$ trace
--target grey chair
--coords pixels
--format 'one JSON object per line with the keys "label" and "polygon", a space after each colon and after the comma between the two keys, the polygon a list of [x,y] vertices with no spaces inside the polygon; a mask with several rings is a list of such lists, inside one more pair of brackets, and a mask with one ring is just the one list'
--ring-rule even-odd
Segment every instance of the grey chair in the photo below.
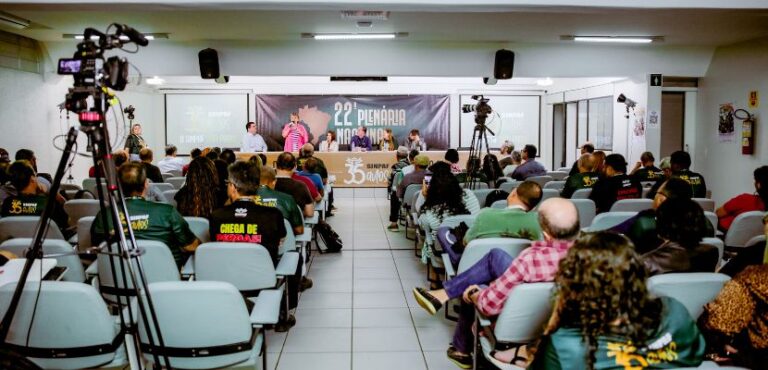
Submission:
{"label": "grey chair", "polygon": [[557,170],[559,171],[548,171],[546,175],[552,177],[553,181],[562,181],[568,176],[569,170],[567,171],[563,171]]}
{"label": "grey chair", "polygon": [[541,186],[542,187],[544,187],[546,183],[547,183],[554,180],[551,176],[545,176],[534,176],[526,178],[526,181],[531,181],[535,182]]}
{"label": "grey chair", "polygon": [[[42,245],[44,258],[55,258],[57,266],[68,268],[61,279],[62,281],[85,282],[85,275],[82,263],[76,252],[68,242],[61,240],[50,239],[44,240]],[[33,241],[33,238],[17,238],[4,241],[0,246],[0,250],[6,250],[18,256],[25,256]]]}
{"label": "grey chair", "polygon": [[[124,351],[123,340],[118,321],[113,317],[97,291],[91,286],[84,283],[43,281],[41,282],[28,282],[24,288],[7,339],[21,353],[29,349],[57,349],[51,351],[49,356],[41,357],[26,356],[40,368],[47,369],[120,368],[128,365],[128,361]],[[17,285],[13,283],[0,287],[0,317],[5,316],[12,295]],[[65,355],[67,349],[84,349],[91,346],[89,353],[75,357]],[[36,351],[35,356],[39,356],[44,351]]]}
{"label": "grey chair", "polygon": [[[474,185],[474,190],[479,189],[488,189],[489,187],[487,183],[483,182],[477,180]],[[464,188],[469,189],[470,185],[470,183],[466,183],[466,182],[460,184],[462,188]]]}
{"label": "grey chair", "polygon": [[473,190],[473,192],[476,197],[481,208],[484,207],[487,196],[492,192],[496,190],[497,189],[477,189]]}
{"label": "grey chair", "polygon": [[97,195],[96,184],[96,179],[94,178],[85,178],[82,183],[82,189],[90,192],[95,195]]}
{"label": "grey chair", "polygon": [[208,219],[201,217],[197,217],[185,216],[184,218],[187,222],[191,230],[195,235],[202,243],[206,243],[210,241],[210,228]]}
{"label": "grey chair", "polygon": [[[262,361],[261,368],[266,368],[266,341],[264,335],[263,325],[277,323],[279,307],[269,307],[258,302],[249,315],[242,297],[235,287],[228,283],[207,281],[205,282],[160,282],[151,284],[149,288],[153,305],[166,348],[173,348],[172,352],[156,347],[152,349],[157,353],[167,355],[172,368],[188,369],[259,368],[259,358],[261,353]],[[158,344],[155,331],[147,332],[145,325],[139,325],[139,339],[143,348],[148,348],[150,335],[155,338],[154,345]],[[153,368],[154,357],[145,350],[142,356],[148,364],[147,368]]]}
{"label": "grey chair", "polygon": [[493,249],[499,249],[504,251],[514,258],[531,245],[531,241],[526,239],[508,238],[483,238],[470,241],[461,257],[459,264],[454,271],[447,254],[443,254],[443,260],[446,270],[446,276],[450,278],[465,271],[471,267]]}
{"label": "grey chair", "polygon": [[174,188],[178,190],[179,189],[184,185],[186,181],[186,177],[170,177],[172,178],[164,179],[165,183],[167,183],[171,184]]}
{"label": "grey chair", "polygon": [[577,190],[572,194],[571,199],[587,199],[590,197],[592,190],[591,188],[583,188]]}
{"label": "grey chair", "polygon": [[183,176],[183,172],[180,170],[170,170],[168,173],[172,175],[174,176],[172,177],[181,177]]}
{"label": "grey chair", "polygon": [[66,213],[69,217],[69,222],[70,226],[76,226],[79,220],[83,217],[92,216],[96,216],[100,209],[100,201],[93,199],[73,199],[65,202],[63,207]]}
{"label": "grey chair", "polygon": [[618,225],[623,222],[636,215],[639,212],[606,212],[597,215],[593,220],[592,225],[584,231],[590,232],[594,232],[606,230]]}
{"label": "grey chair", "polygon": [[[446,227],[453,228],[459,225],[463,222],[469,227],[473,225],[477,215],[468,215],[459,215],[451,216],[444,218],[440,225],[439,224],[438,230]],[[442,254],[442,258],[430,258],[431,266],[442,269],[443,267],[444,269],[443,262],[446,257],[448,257],[446,252]],[[432,238],[432,230],[424,230],[427,238]],[[433,241],[434,245],[437,250],[441,250],[439,243],[437,241]]]}
{"label": "grey chair", "polygon": [[163,180],[165,183],[167,179],[174,177],[177,177],[173,174],[169,173],[161,173]]}
{"label": "grey chair", "polygon": [[[65,196],[69,199],[73,199],[77,194],[80,190],[64,190]],[[86,192],[82,193],[81,198],[82,199],[95,199],[95,195],[91,193],[86,191]]]}
{"label": "grey chair", "polygon": [[649,199],[623,199],[615,202],[610,209],[610,212],[639,212],[648,209],[652,209],[653,200]]}
{"label": "grey chair", "polygon": [[556,181],[551,181],[545,184],[543,188],[544,189],[554,189],[560,192],[562,191],[565,185],[566,181],[558,180],[554,180]]}
{"label": "grey chair", "polygon": [[162,192],[162,193],[165,198],[167,203],[173,205],[175,209],[176,207],[177,209],[177,203],[175,199],[175,196],[179,190],[178,189],[175,189],[171,190],[167,190]]}
{"label": "grey chair", "polygon": [[542,197],[537,206],[544,202],[546,200],[552,198],[559,197],[560,195],[560,191],[555,189],[551,189],[547,188],[549,189],[543,189],[542,192]]}
{"label": "grey chair", "polygon": [[82,190],[82,187],[76,184],[63,183],[61,184],[60,185],[60,190],[69,191],[74,191],[76,192]]}
{"label": "grey chair", "polygon": [[714,212],[715,210],[715,204],[714,200],[705,198],[691,198],[700,205],[704,211]]}
{"label": "grey chair", "polygon": [[507,208],[507,206],[508,204],[506,199],[502,199],[496,201],[491,204],[491,208],[502,209]]}
{"label": "grey chair", "polygon": [[592,225],[593,221],[596,216],[596,206],[594,202],[590,199],[571,199],[571,201],[576,207],[579,215],[580,227],[582,229],[586,228]]}
{"label": "grey chair", "polygon": [[727,232],[724,240],[726,247],[745,247],[747,242],[755,236],[763,235],[764,231],[764,227],[762,221],[766,213],[759,211],[752,211],[750,212],[742,213],[735,218]]}
{"label": "grey chair", "polygon": [[499,187],[499,189],[510,193],[514,189],[521,183],[520,181],[512,180],[513,181],[509,181],[502,183]]}
{"label": "grey chair", "polygon": [[[40,218],[39,216],[14,216],[8,217],[0,218],[0,242],[14,238],[34,238]],[[57,225],[53,220],[49,220],[46,235],[46,239],[66,240]]]}
{"label": "grey chair", "polygon": [[718,230],[718,226],[719,220],[717,215],[713,212],[709,211],[705,211],[704,214],[705,216],[712,226],[716,233],[722,233],[722,232]]}
{"label": "grey chair", "polygon": [[653,276],[648,279],[647,285],[650,293],[658,297],[666,296],[674,298],[684,305],[695,322],[702,313],[704,305],[712,301],[719,293],[726,282],[730,280],[729,276],[718,273],[698,272],[700,273],[672,273]]}
{"label": "grey chair", "polygon": [[745,247],[749,247],[754,246],[760,244],[765,244],[766,242],[766,235],[759,235],[750,239],[745,245]]}
{"label": "grey chair", "polygon": [[95,219],[95,216],[87,216],[79,219],[77,225],[77,239],[78,241],[77,246],[78,252],[85,252],[94,246],[91,240],[91,227]]}
{"label": "grey chair", "polygon": [[719,253],[718,266],[719,267],[722,261],[724,253],[724,243],[721,239],[714,237],[704,237],[701,243],[711,245],[717,248]]}
{"label": "grey chair", "polygon": [[176,189],[172,184],[166,183],[150,183],[149,186],[153,188],[157,191],[161,193],[168,190],[172,190]]}

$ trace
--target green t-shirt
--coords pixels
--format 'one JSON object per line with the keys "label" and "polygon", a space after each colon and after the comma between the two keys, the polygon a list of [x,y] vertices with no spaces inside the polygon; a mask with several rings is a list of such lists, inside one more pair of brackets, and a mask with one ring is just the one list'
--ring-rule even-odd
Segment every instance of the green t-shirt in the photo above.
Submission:
{"label": "green t-shirt", "polygon": [[303,226],[303,218],[297,205],[293,198],[288,194],[273,190],[266,186],[260,186],[258,193],[258,197],[254,197],[254,201],[259,205],[278,208],[282,214],[284,219],[288,220],[292,227]]}
{"label": "green t-shirt", "polygon": [[[177,210],[170,204],[151,202],[139,197],[126,198],[126,204],[130,217],[131,223],[136,239],[154,240],[164,242],[170,249],[178,266],[182,266],[185,260],[183,248],[193,242],[197,238],[190,229],[188,224]],[[104,231],[102,222],[101,211],[95,219],[91,229],[91,236],[94,244],[104,241],[102,235]],[[108,215],[107,220],[110,230],[112,230],[112,220]],[[125,228],[125,217],[121,214],[121,222]]]}
{"label": "green t-shirt", "polygon": [[[624,338],[604,336],[598,338],[598,346],[595,356],[596,360],[594,370],[614,370],[654,368],[667,368],[696,367],[701,364],[705,350],[705,341],[687,310],[682,304],[671,298],[661,298],[664,306],[660,325],[656,330],[649,341],[640,347],[627,342]],[[552,370],[565,369],[580,370],[585,369],[587,348],[580,332],[575,328],[562,327],[543,340],[529,369],[537,370],[541,369]]]}
{"label": "green t-shirt", "polygon": [[467,231],[464,238],[465,244],[477,238],[490,238],[494,237],[517,238],[533,240],[541,240],[541,231],[538,220],[538,216],[536,212],[526,212],[519,208],[496,209],[494,208],[484,208],[478,214],[473,224]]}
{"label": "green t-shirt", "polygon": [[564,198],[570,198],[576,190],[584,188],[592,188],[594,184],[598,181],[598,174],[594,172],[587,172],[583,173],[579,173],[569,176],[563,189],[560,195]]}

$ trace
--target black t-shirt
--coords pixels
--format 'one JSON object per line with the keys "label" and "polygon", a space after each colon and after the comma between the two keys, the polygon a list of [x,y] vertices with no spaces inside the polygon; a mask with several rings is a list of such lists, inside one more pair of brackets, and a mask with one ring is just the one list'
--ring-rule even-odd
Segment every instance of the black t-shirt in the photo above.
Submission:
{"label": "black t-shirt", "polygon": [[160,169],[156,166],[155,166],[150,163],[143,162],[142,165],[144,166],[146,173],[148,179],[154,183],[163,183],[164,181]]}
{"label": "black t-shirt", "polygon": [[271,255],[273,262],[277,262],[277,256],[280,240],[286,236],[286,231],[282,214],[277,208],[258,205],[251,198],[243,198],[213,212],[210,221],[210,230],[211,240],[217,242],[246,242],[257,243],[265,247]]}
{"label": "black t-shirt", "polygon": [[663,171],[655,166],[648,167],[644,167],[639,169],[631,175],[638,181],[642,182],[651,181],[657,181],[663,178]]}
{"label": "black t-shirt", "polygon": [[[8,197],[3,201],[0,213],[1,217],[24,216],[41,216],[47,204],[48,196],[43,194],[35,195],[22,194],[20,195],[12,195]],[[62,231],[68,227],[68,217],[63,208],[59,203],[55,203],[51,218]]]}
{"label": "black t-shirt", "polygon": [[276,183],[275,190],[291,195],[303,212],[304,206],[315,202],[311,195],[308,188],[304,183],[285,177],[278,177]]}
{"label": "black t-shirt", "polygon": [[601,179],[595,184],[589,198],[595,202],[598,213],[609,211],[611,207],[616,201],[626,199],[637,199],[642,197],[642,188],[640,183],[635,179],[625,174],[621,174],[608,178]]}
{"label": "black t-shirt", "polygon": [[672,174],[672,178],[679,178],[686,181],[691,185],[692,189],[692,194],[693,198],[706,198],[707,189],[706,184],[704,178],[701,174],[687,170],[680,170],[682,171],[677,171]]}

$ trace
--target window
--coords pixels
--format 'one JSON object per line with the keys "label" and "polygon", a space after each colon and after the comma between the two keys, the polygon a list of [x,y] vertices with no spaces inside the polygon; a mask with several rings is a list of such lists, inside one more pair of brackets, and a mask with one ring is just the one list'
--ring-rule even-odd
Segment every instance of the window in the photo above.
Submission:
{"label": "window", "polygon": [[597,150],[612,151],[613,127],[613,97],[603,97],[603,98],[588,99],[588,111],[587,124],[588,128],[587,132],[588,140],[592,142]]}

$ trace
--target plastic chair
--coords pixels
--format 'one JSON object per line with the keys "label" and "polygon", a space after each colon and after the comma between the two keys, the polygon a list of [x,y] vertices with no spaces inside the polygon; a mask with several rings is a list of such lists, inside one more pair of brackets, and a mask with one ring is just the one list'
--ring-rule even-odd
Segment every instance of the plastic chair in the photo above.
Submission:
{"label": "plastic chair", "polygon": [[558,180],[554,180],[556,181],[551,181],[545,184],[543,188],[544,189],[551,189],[558,190],[556,191],[560,192],[563,190],[566,183],[566,181]]}
{"label": "plastic chair", "polygon": [[509,181],[502,183],[499,187],[499,189],[507,192],[511,193],[511,191],[517,187],[521,182],[512,180],[514,181]]}
{"label": "plastic chair", "polygon": [[[64,192],[67,198],[70,199],[74,198],[80,190],[64,190]],[[86,191],[82,193],[81,198],[82,199],[95,199],[94,194]]]}
{"label": "plastic chair", "polygon": [[[13,216],[9,217],[0,218],[0,242],[14,238],[34,238],[38,225],[40,222],[40,216]],[[45,239],[49,239],[66,240],[56,224],[53,220],[49,220],[48,226]]]}
{"label": "plastic chair", "polygon": [[[483,182],[482,182],[478,180],[478,181],[475,182],[473,191],[474,190],[481,189],[488,189],[489,187],[487,183]],[[460,184],[462,188],[469,189],[470,185],[470,183],[466,182],[464,182]]]}
{"label": "plastic chair", "polygon": [[590,199],[571,199],[571,201],[576,207],[579,215],[580,227],[582,229],[587,228],[591,226],[596,215],[596,206],[594,202]]}
{"label": "plastic chair", "polygon": [[195,217],[187,216],[183,218],[186,220],[192,232],[202,243],[206,243],[210,241],[210,228],[208,219],[201,217]]}
{"label": "plastic chair", "polygon": [[[46,369],[118,368],[128,364],[123,345],[124,334],[120,332],[119,323],[110,313],[105,303],[93,287],[84,283],[43,281],[41,282],[30,282],[26,284],[9,331],[6,347],[23,354],[30,349],[51,349],[50,355],[43,357],[25,356],[39,367]],[[5,316],[10,301],[17,284],[13,283],[0,287],[0,317]],[[65,356],[66,351],[93,346],[92,352],[80,357]]]}
{"label": "plastic chair", "polygon": [[552,177],[553,181],[561,181],[565,179],[568,175],[569,173],[569,169],[565,171],[557,170],[559,171],[548,171],[546,175]]}
{"label": "plastic chair", "polygon": [[639,212],[648,209],[652,209],[653,200],[649,199],[623,199],[615,202],[610,209],[610,212]]}
{"label": "plastic chair", "polygon": [[525,179],[527,181],[531,181],[535,182],[541,186],[542,187],[544,187],[546,183],[547,183],[554,180],[551,176],[533,176]]}
{"label": "plastic chair", "polygon": [[184,185],[186,181],[186,177],[170,177],[172,178],[164,179],[165,183],[171,184],[174,188],[178,190],[179,189]]}
{"label": "plastic chair", "polygon": [[95,195],[97,195],[96,186],[96,179],[94,178],[85,178],[82,183],[82,189],[90,192]]}
{"label": "plastic chair", "polygon": [[590,188],[581,188],[583,189],[578,189],[572,194],[571,199],[587,199],[590,197],[592,189]]}
{"label": "plastic chair", "polygon": [[175,199],[175,196],[179,190],[178,189],[174,189],[172,190],[167,190],[162,192],[163,195],[168,203],[174,206],[174,208],[177,208],[177,203]]}
{"label": "plastic chair", "polygon": [[546,200],[550,198],[560,197],[560,191],[555,189],[542,189],[542,197],[538,204],[537,203],[537,207]]}
{"label": "plastic chair", "polygon": [[171,184],[167,183],[150,183],[149,186],[153,188],[157,191],[161,193],[165,191],[177,189]]}
{"label": "plastic chair", "polygon": [[705,211],[704,214],[707,219],[710,223],[715,231],[721,233],[718,229],[718,225],[719,221],[718,216],[713,212],[709,211]]}
{"label": "plastic chair", "polygon": [[77,223],[77,237],[78,241],[77,246],[78,252],[84,252],[93,247],[91,240],[91,227],[95,219],[95,216],[87,216],[79,219]]}
{"label": "plastic chair", "polygon": [[514,258],[518,256],[520,252],[527,248],[531,245],[531,241],[526,239],[508,238],[484,238],[473,240],[467,245],[462,255],[456,270],[453,269],[447,254],[443,254],[443,261],[445,265],[447,277],[452,277],[465,271],[471,267],[493,249],[500,249],[506,252]]}
{"label": "plastic chair", "polygon": [[82,187],[76,184],[63,183],[61,184],[60,185],[60,190],[67,191],[74,191],[76,192],[82,190]]}
{"label": "plastic chair", "polygon": [[760,244],[765,244],[766,240],[766,235],[760,235],[752,238],[746,243],[745,247],[751,247]]}
{"label": "plastic chair", "polygon": [[764,227],[762,221],[765,213],[760,211],[752,211],[750,212],[742,213],[735,218],[725,236],[724,242],[727,247],[745,247],[747,242],[754,237],[759,235],[763,235],[764,231]]}
{"label": "plastic chair", "polygon": [[491,204],[491,208],[502,209],[503,209],[507,208],[508,204],[506,199],[500,199],[502,200],[498,200]]}
{"label": "plastic chair", "polygon": [[169,173],[161,173],[163,180],[165,183],[167,179],[174,177],[177,177],[173,174]]}
{"label": "plastic chair", "polygon": [[65,202],[63,207],[69,218],[69,222],[70,226],[75,226],[81,218],[89,216],[96,216],[100,209],[100,201],[93,199],[73,199]]}
{"label": "plastic chair", "polygon": [[[174,352],[163,352],[168,349],[149,346],[149,334],[144,325],[139,325],[139,338],[143,351],[144,360],[148,362],[148,368],[154,368],[152,352],[162,355],[167,355],[171,368],[196,369],[247,368],[253,369],[258,368],[258,357],[262,354],[262,368],[266,368],[266,343],[262,325],[268,323],[277,323],[279,310],[258,303],[250,315],[242,298],[236,288],[230,284],[222,282],[160,282],[149,285],[149,289],[165,347],[172,348]],[[154,344],[158,344],[154,330],[151,330]],[[161,357],[161,365],[165,365]]]}
{"label": "plastic chair", "polygon": [[478,200],[478,202],[481,207],[482,208],[485,203],[487,196],[492,192],[496,190],[497,189],[476,189],[472,191]]}
{"label": "plastic chair", "polygon": [[701,243],[711,245],[717,248],[718,250],[719,257],[718,262],[718,267],[722,261],[724,253],[724,243],[721,239],[714,237],[704,237]]}
{"label": "plastic chair", "polygon": [[704,211],[714,212],[715,210],[715,204],[714,200],[705,198],[692,198],[692,200],[693,200],[699,204]]}
{"label": "plastic chair", "polygon": [[584,231],[593,232],[606,230],[611,228],[635,216],[639,212],[606,212],[597,215],[593,220],[592,225]]}
{"label": "plastic chair", "polygon": [[[58,266],[68,268],[62,277],[62,281],[85,282],[85,275],[82,263],[70,244],[65,241],[51,239],[43,241],[43,254],[45,258],[55,258]],[[20,257],[25,256],[33,241],[33,238],[17,238],[4,241],[0,246],[0,250],[6,250]]]}
{"label": "plastic chair", "polygon": [[719,293],[726,282],[730,280],[729,276],[718,273],[708,273],[700,272],[698,273],[672,273],[653,276],[648,279],[647,285],[650,293],[658,297],[664,296],[674,298],[684,305],[694,320],[697,320],[703,311],[703,306],[713,300]]}
{"label": "plastic chair", "polygon": [[180,170],[171,170],[167,172],[172,175],[174,176],[172,177],[181,177],[183,176],[183,172]]}

